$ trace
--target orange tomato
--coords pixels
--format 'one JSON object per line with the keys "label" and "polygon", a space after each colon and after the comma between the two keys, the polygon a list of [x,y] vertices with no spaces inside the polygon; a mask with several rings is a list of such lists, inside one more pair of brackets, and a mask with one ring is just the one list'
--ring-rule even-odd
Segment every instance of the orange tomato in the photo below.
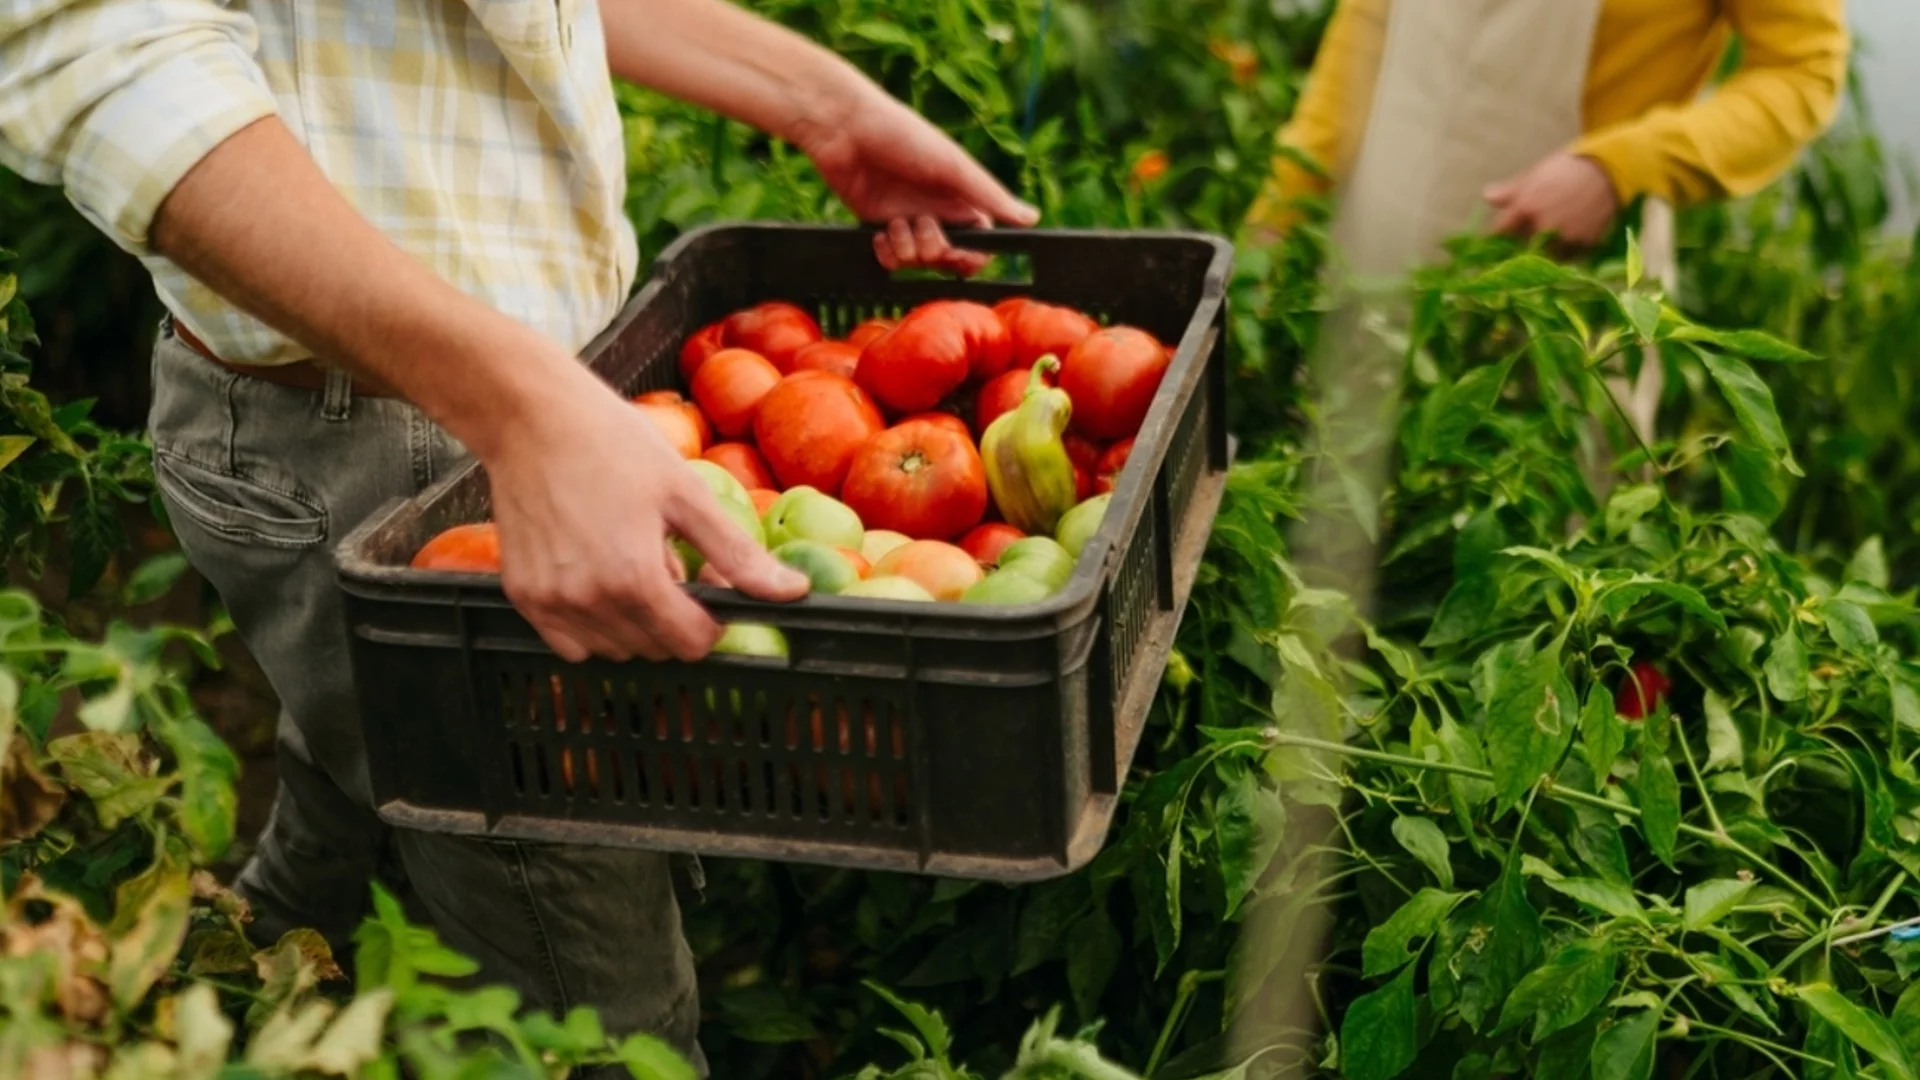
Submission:
{"label": "orange tomato", "polygon": [[781,380],[781,373],[764,356],[746,349],[728,348],[715,353],[699,368],[692,385],[693,396],[717,430],[728,438],[739,438],[753,427],[755,413],[761,401]]}
{"label": "orange tomato", "polygon": [[851,548],[839,547],[835,549],[853,565],[861,579],[866,579],[871,575],[872,569],[871,563],[866,559],[862,553]]}
{"label": "orange tomato", "polygon": [[883,334],[894,325],[894,320],[882,318],[872,318],[864,321],[854,327],[846,336],[846,342],[856,348],[862,349]]}
{"label": "orange tomato", "polygon": [[872,569],[875,575],[904,577],[916,582],[940,601],[956,601],[969,588],[984,576],[980,564],[966,551],[952,544],[934,540],[916,540],[889,551]]}
{"label": "orange tomato", "polygon": [[454,526],[436,535],[415,554],[410,564],[414,569],[467,573],[500,573],[500,545],[496,526],[490,522]]}
{"label": "orange tomato", "polygon": [[703,431],[704,421],[686,405],[674,405],[655,402],[636,402],[635,407],[641,411],[682,458],[691,459],[700,457],[704,449]]}
{"label": "orange tomato", "polygon": [[754,488],[749,490],[749,495],[752,500],[756,514],[763,517],[774,502],[779,498],[780,492],[769,488]]}
{"label": "orange tomato", "polygon": [[786,377],[766,395],[753,426],[758,446],[775,476],[784,487],[808,485],[837,496],[852,458],[867,440],[884,429],[884,419],[870,397],[849,378],[825,371],[800,371]]}
{"label": "orange tomato", "polygon": [[820,370],[833,372],[851,378],[857,368],[862,347],[841,341],[820,341],[807,346],[794,355],[792,370]]}

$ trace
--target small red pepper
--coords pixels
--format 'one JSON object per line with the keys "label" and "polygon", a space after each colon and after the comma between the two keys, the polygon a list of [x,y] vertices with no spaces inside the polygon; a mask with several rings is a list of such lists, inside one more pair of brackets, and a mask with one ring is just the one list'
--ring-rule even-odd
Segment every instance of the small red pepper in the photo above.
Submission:
{"label": "small red pepper", "polygon": [[1656,711],[1672,686],[1671,681],[1658,667],[1647,661],[1637,661],[1632,664],[1630,677],[1624,680],[1618,697],[1617,712],[1621,717],[1631,720],[1639,720]]}

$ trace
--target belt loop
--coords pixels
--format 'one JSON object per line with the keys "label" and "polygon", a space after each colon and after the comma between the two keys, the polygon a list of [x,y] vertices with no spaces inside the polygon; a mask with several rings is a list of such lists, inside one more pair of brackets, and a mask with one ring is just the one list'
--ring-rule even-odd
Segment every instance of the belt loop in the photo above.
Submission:
{"label": "belt loop", "polygon": [[321,415],[323,420],[334,422],[347,420],[351,416],[353,398],[352,377],[346,370],[330,367],[325,369],[325,375]]}

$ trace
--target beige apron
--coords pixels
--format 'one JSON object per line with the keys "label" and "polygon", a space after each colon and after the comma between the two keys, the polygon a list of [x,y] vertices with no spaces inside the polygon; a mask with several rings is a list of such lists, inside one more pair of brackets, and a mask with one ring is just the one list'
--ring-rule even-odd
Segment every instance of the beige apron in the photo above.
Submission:
{"label": "beige apron", "polygon": [[[1358,151],[1340,197],[1332,235],[1348,271],[1367,276],[1395,275],[1442,257],[1441,242],[1450,235],[1484,223],[1489,211],[1482,196],[1486,186],[1509,178],[1573,142],[1582,134],[1582,101],[1601,0],[1390,0],[1383,50]],[[1674,264],[1672,214],[1665,204],[1647,201],[1640,238],[1647,275],[1671,288]],[[1645,363],[1639,384],[1614,388],[1645,437],[1660,393],[1660,365]]]}

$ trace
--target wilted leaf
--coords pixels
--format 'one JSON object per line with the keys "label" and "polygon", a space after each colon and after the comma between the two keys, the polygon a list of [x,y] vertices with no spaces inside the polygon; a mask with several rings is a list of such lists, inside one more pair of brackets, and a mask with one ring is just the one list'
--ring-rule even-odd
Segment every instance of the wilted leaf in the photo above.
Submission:
{"label": "wilted leaf", "polygon": [[234,1029],[232,1024],[222,1012],[214,988],[204,983],[193,983],[174,999],[174,1032],[178,1055],[178,1075],[181,1080],[209,1080],[219,1073],[227,1057]]}
{"label": "wilted leaf", "polygon": [[384,987],[357,996],[342,1009],[320,1038],[313,1043],[301,1063],[301,1067],[335,1075],[353,1075],[360,1067],[380,1056],[386,1019],[393,1002],[393,992]]}
{"label": "wilted leaf", "polygon": [[29,839],[55,819],[65,802],[65,790],[42,773],[34,761],[25,739],[16,736],[6,739],[4,752],[0,752],[0,842]]}
{"label": "wilted leaf", "polygon": [[198,930],[189,936],[184,952],[189,961],[188,974],[193,976],[230,974],[247,971],[253,967],[253,950],[242,936],[230,930]]}
{"label": "wilted leaf", "polygon": [[142,753],[139,735],[91,730],[53,740],[48,747],[49,754],[60,766],[62,776],[91,800],[102,825],[110,828],[147,810],[167,794],[172,786],[172,778],[153,774],[152,761]]}
{"label": "wilted leaf", "polygon": [[182,946],[188,925],[191,889],[187,870],[158,862],[145,873],[122,884],[117,894],[115,928],[108,968],[108,983],[115,1005],[124,1010],[132,1008],[167,970]]}

